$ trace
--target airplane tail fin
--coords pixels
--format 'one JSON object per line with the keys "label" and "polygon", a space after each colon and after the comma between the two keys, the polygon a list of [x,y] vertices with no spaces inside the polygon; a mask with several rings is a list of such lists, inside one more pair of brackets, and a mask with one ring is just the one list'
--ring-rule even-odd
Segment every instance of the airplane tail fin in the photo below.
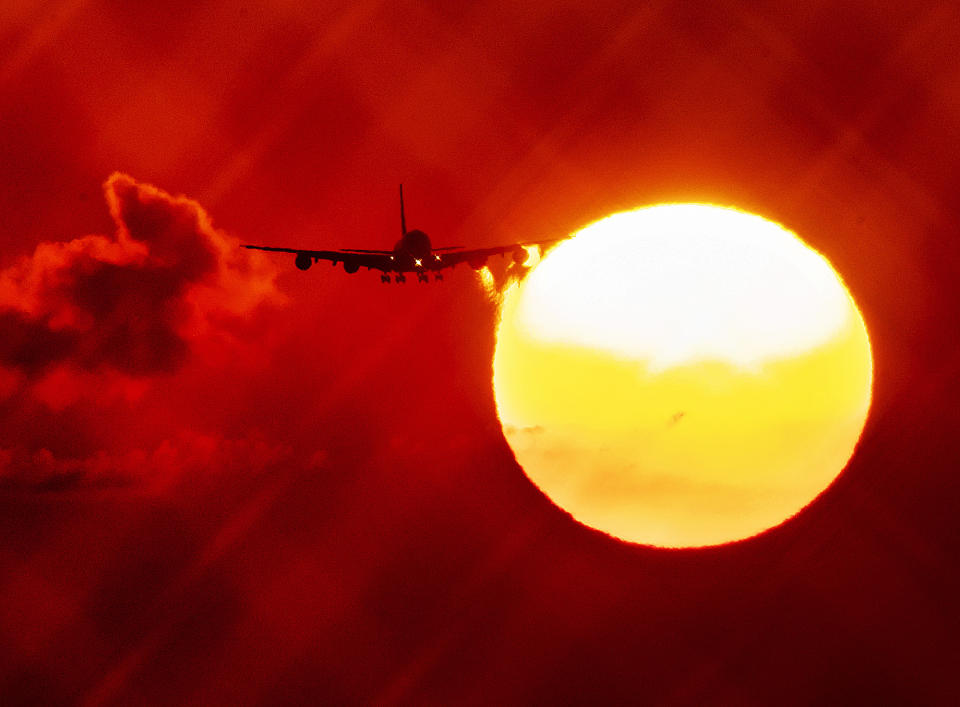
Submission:
{"label": "airplane tail fin", "polygon": [[400,184],[400,204],[401,226],[402,236],[406,236],[407,230],[405,222],[404,206],[403,195],[403,191],[402,184]]}

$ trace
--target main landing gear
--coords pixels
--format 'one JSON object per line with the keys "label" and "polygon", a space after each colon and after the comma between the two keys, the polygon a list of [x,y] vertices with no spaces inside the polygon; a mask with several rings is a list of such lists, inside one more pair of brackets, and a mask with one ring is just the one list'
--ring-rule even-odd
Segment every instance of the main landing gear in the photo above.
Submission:
{"label": "main landing gear", "polygon": [[[429,272],[416,272],[418,281],[422,283],[426,283],[430,281]],[[402,273],[398,273],[393,278],[396,283],[406,283],[406,276]],[[387,273],[382,273],[380,277],[381,283],[391,283],[391,275]],[[442,273],[436,272],[434,275],[434,281],[443,281],[444,278]]]}

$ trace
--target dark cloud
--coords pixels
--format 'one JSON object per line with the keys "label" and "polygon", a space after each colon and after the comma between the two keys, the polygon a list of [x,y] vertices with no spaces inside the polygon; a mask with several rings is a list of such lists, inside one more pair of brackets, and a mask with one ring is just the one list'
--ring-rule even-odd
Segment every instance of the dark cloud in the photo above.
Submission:
{"label": "dark cloud", "polygon": [[[45,448],[31,450],[25,447],[0,448],[0,483],[3,487],[53,491],[82,485],[94,487],[129,486],[134,480],[145,489],[163,491],[187,478],[207,477],[242,468],[247,475],[255,474],[281,463],[289,462],[294,453],[288,445],[259,439],[231,439],[185,431],[171,439],[166,439],[152,449],[136,449],[114,452],[102,450],[84,457],[60,456]],[[320,449],[311,462],[316,469],[323,466],[325,453]]]}
{"label": "dark cloud", "polygon": [[176,371],[189,355],[191,340],[204,333],[215,318],[247,312],[261,302],[276,298],[273,265],[257,254],[239,250],[237,241],[215,228],[201,205],[184,197],[175,197],[117,172],[105,183],[105,193],[117,230],[113,238],[94,234],[67,242],[39,243],[33,254],[0,273],[0,366],[17,369],[34,378],[55,365],[66,365],[82,371],[112,370],[139,377]]}
{"label": "dark cloud", "polygon": [[76,346],[77,333],[70,330],[58,330],[51,328],[48,317],[34,318],[20,312],[8,310],[0,313],[0,361],[7,366],[20,369],[30,374],[37,373],[51,363],[66,358]]}
{"label": "dark cloud", "polygon": [[[240,451],[222,435],[130,442],[122,431],[131,419],[149,429],[159,410],[137,404],[158,379],[168,380],[185,366],[204,341],[226,334],[260,303],[279,300],[273,265],[260,255],[239,248],[238,241],[215,228],[201,205],[115,172],[103,186],[116,231],[113,236],[89,235],[69,241],[39,243],[33,253],[0,272],[0,479],[6,485],[52,490],[82,484],[107,485],[126,484],[135,479],[162,486],[198,470],[223,467],[225,460],[263,456],[247,442]],[[163,399],[161,407],[176,409],[174,401]]]}

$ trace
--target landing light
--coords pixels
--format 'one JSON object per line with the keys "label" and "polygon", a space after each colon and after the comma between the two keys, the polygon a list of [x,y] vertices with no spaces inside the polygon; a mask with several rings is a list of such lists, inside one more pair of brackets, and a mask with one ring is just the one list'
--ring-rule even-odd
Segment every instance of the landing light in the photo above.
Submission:
{"label": "landing light", "polygon": [[418,259],[420,258],[416,259],[415,260],[415,266],[420,267],[422,266],[422,259]]}
{"label": "landing light", "polygon": [[440,261],[441,260],[441,256],[440,255],[436,255],[434,256],[436,261]]}

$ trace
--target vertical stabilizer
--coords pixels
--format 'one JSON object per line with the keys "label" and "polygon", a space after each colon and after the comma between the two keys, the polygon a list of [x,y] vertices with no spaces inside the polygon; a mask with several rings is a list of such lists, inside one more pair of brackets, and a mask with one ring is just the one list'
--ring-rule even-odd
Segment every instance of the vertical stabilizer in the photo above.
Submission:
{"label": "vertical stabilizer", "polygon": [[404,205],[403,196],[403,191],[402,184],[400,184],[400,202],[401,220],[401,224],[402,236],[405,236],[407,232],[405,221]]}

